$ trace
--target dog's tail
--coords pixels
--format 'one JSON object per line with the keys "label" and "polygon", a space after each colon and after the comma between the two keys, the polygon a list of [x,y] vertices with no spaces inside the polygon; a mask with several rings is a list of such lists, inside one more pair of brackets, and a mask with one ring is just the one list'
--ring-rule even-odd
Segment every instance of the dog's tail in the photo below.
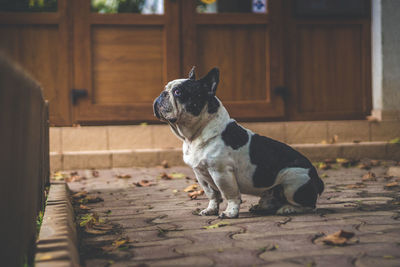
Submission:
{"label": "dog's tail", "polygon": [[313,184],[319,195],[321,195],[324,190],[324,184],[322,180],[319,176],[315,168],[315,167],[312,166],[309,171],[309,177],[310,177]]}

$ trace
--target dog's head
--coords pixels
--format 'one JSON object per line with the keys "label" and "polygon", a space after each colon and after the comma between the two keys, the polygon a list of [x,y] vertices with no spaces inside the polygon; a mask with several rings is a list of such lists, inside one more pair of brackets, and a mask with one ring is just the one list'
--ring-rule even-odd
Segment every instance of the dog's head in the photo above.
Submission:
{"label": "dog's head", "polygon": [[198,121],[199,118],[204,118],[211,114],[217,112],[219,106],[219,102],[215,96],[219,80],[219,71],[217,68],[213,68],[206,76],[196,81],[194,66],[186,79],[179,79],[169,82],[165,87],[164,91],[155,100],[153,106],[155,116],[159,119],[174,124],[184,124],[188,125],[191,122]]}

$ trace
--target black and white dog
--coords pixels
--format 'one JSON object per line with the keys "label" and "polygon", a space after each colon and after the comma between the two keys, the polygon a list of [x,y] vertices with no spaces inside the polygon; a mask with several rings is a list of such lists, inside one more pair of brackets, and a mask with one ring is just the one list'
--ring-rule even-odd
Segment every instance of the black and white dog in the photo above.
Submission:
{"label": "black and white dog", "polygon": [[233,218],[238,216],[241,200],[241,193],[261,196],[259,204],[252,207],[252,211],[263,211],[284,214],[296,213],[315,208],[317,198],[323,191],[324,185],[315,168],[306,157],[289,146],[275,140],[256,134],[251,131],[240,126],[235,120],[231,119],[227,111],[216,96],[216,91],[219,81],[219,70],[215,67],[203,78],[196,80],[193,66],[187,79],[179,79],[169,82],[159,97],[154,100],[154,112],[156,117],[168,123],[173,131],[183,142],[183,158],[185,163],[192,167],[199,183],[210,200],[207,208],[201,211],[199,215],[218,215],[220,202],[222,202],[222,195],[227,201],[227,208],[219,216]]}

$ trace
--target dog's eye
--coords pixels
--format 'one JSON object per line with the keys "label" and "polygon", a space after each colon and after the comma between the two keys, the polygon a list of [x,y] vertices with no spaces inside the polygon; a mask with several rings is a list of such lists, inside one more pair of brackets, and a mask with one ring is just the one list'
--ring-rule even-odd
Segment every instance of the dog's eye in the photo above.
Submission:
{"label": "dog's eye", "polygon": [[175,96],[181,96],[181,90],[179,89],[175,89],[173,92]]}

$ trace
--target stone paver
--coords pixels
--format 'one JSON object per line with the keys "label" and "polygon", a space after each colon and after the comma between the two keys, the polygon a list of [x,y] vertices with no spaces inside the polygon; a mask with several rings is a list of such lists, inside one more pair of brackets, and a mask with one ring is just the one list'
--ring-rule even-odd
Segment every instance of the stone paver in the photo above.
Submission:
{"label": "stone paver", "polygon": [[[400,187],[385,188],[386,183],[400,182],[400,177],[387,177],[386,170],[396,162],[383,162],[381,166],[373,167],[370,171],[376,174],[376,181],[366,181],[361,184],[363,175],[369,171],[355,167],[349,168],[342,167],[319,171],[325,182],[325,191],[319,200],[316,212],[308,214],[286,216],[264,215],[255,215],[248,212],[249,208],[259,200],[255,197],[244,195],[239,219],[223,219],[228,225],[214,229],[203,228],[221,221],[216,216],[204,217],[191,214],[194,210],[206,207],[208,201],[204,195],[192,201],[182,189],[196,182],[192,172],[188,167],[158,168],[139,168],[100,170],[99,177],[92,177],[89,170],[78,172],[87,179],[69,183],[70,189],[74,191],[86,190],[92,195],[99,195],[105,201],[87,205],[102,218],[118,226],[115,233],[103,235],[89,235],[82,232],[80,249],[82,265],[91,266],[332,266],[400,266]],[[324,245],[316,239],[323,234],[331,234],[340,230],[344,230],[354,232],[356,241],[350,245],[340,247]],[[102,247],[110,244],[119,237],[129,237],[129,247],[105,252]],[[157,178],[162,172],[173,173],[183,173],[191,178],[165,180]],[[144,179],[156,184],[148,187],[136,187],[133,183]],[[130,174],[132,178],[124,179],[115,178],[118,173]]]}

